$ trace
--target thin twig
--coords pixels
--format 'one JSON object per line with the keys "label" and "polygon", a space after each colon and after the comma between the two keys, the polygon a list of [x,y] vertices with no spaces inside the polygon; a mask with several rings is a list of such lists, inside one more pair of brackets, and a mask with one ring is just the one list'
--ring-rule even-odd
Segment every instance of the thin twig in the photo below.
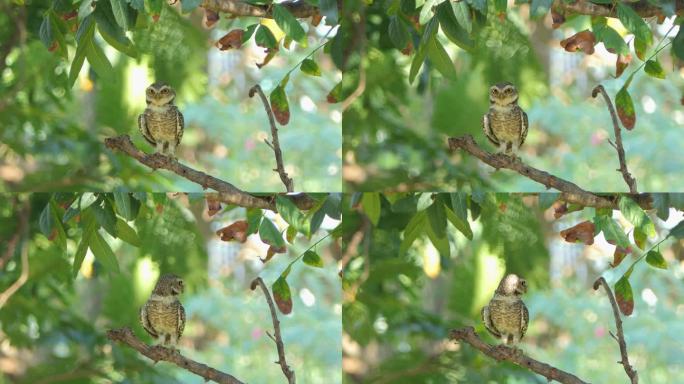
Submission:
{"label": "thin twig", "polygon": [[[242,16],[247,16],[269,18],[273,17],[273,6],[251,4],[247,1],[241,0],[202,0],[200,6],[206,9],[218,12],[228,13],[235,17]],[[307,2],[302,0],[295,1],[285,1],[278,4],[285,8],[293,15],[298,18],[307,18],[318,14],[318,9]]]}
{"label": "thin twig", "polygon": [[[570,14],[579,14],[595,16],[617,17],[616,7],[611,4],[610,5],[593,3],[587,0],[578,0],[570,2],[563,0],[554,0],[552,8],[556,10],[563,11]],[[635,2],[625,3],[635,11],[640,17],[645,18],[664,15],[661,7],[654,5],[647,1],[639,1]],[[675,7],[677,11],[681,10],[684,6],[683,1],[679,0],[675,2]]]}
{"label": "thin twig", "polygon": [[364,62],[363,54],[361,54],[361,58],[359,64],[359,78],[357,86],[351,94],[341,102],[340,107],[341,111],[346,111],[353,103],[356,99],[360,97],[365,91],[366,85],[366,73],[363,62]]}
{"label": "thin twig", "polygon": [[555,380],[561,383],[570,384],[589,384],[587,382],[570,373],[542,362],[538,361],[527,356],[520,350],[502,345],[497,346],[491,345],[481,340],[475,332],[473,327],[468,326],[463,328],[451,330],[449,336],[452,341],[461,341],[469,344],[488,356],[498,361],[508,361],[545,377],[548,381]]}
{"label": "thin twig", "polygon": [[609,112],[611,116],[615,134],[615,144],[611,143],[616,150],[618,155],[620,166],[619,170],[622,174],[623,178],[629,187],[630,193],[637,194],[637,188],[636,181],[632,176],[628,170],[625,158],[625,153],[622,142],[621,131],[616,113],[611,100],[603,86],[599,84],[592,90],[592,97],[596,98],[600,92],[606,101]]}
{"label": "thin twig", "polygon": [[[605,197],[594,194],[581,188],[575,184],[523,163],[520,159],[516,159],[507,155],[490,153],[478,146],[471,135],[465,135],[460,137],[448,139],[449,147],[451,151],[461,149],[480,159],[483,162],[497,169],[505,168],[515,171],[528,178],[544,185],[548,189],[552,188],[562,192],[561,199],[569,203],[575,203],[586,207],[607,208],[613,208],[617,206],[615,199],[609,199]],[[644,198],[639,198],[641,204],[648,204],[648,199],[646,195]]]}
{"label": "thin twig", "polygon": [[210,380],[220,384],[245,384],[231,375],[220,371],[201,363],[197,362],[182,355],[178,351],[160,346],[149,346],[136,337],[130,328],[125,327],[107,331],[107,337],[113,341],[125,344],[136,350],[141,354],[147,357],[155,362],[162,361],[170,362],[184,369],[204,378],[206,382]]}
{"label": "thin twig", "polygon": [[[270,199],[253,195],[243,191],[227,182],[184,165],[172,158],[158,153],[147,154],[138,149],[132,142],[128,134],[105,139],[105,145],[110,149],[120,151],[137,160],[142,164],[154,170],[159,169],[167,169],[201,186],[205,189],[209,188],[218,191],[217,198],[224,203],[247,207],[276,210],[274,199]],[[304,193],[296,197],[287,195],[298,208],[305,210],[312,208],[315,202]]]}
{"label": "thin twig", "polygon": [[0,258],[0,270],[2,270],[6,264],[13,256],[20,241],[21,237],[25,235],[28,223],[28,219],[30,214],[30,203],[28,200],[23,203],[23,207],[19,210],[17,209],[19,205],[19,199],[15,196],[13,203],[13,211],[17,212],[19,223],[15,232],[10,239],[6,242],[7,246],[4,253]]}
{"label": "thin twig", "polygon": [[287,379],[289,384],[295,384],[296,382],[295,372],[291,369],[287,363],[285,355],[285,350],[280,331],[280,324],[277,316],[276,309],[268,289],[263,280],[259,277],[258,277],[251,282],[251,289],[255,290],[257,286],[260,286],[267,300],[271,314],[275,336],[275,341],[279,358],[277,362],[281,367],[283,373]]}
{"label": "thin twig", "polygon": [[7,301],[25,284],[28,279],[29,275],[29,257],[28,246],[27,242],[24,242],[21,247],[21,256],[22,270],[18,279],[12,284],[4,291],[0,295],[0,308],[2,308]]}
{"label": "thin twig", "polygon": [[271,107],[268,100],[258,84],[249,89],[249,96],[252,97],[257,93],[262,101],[269,119],[272,137],[272,143],[267,143],[273,150],[275,155],[277,167],[275,170],[279,175],[281,180],[286,188],[287,192],[294,192],[293,180],[289,177],[284,168],[281,148],[279,144],[278,131]]}
{"label": "thin twig", "polygon": [[[598,290],[600,286],[603,286],[611,303],[616,324],[617,333],[617,337],[616,339],[620,347],[621,359],[620,363],[622,364],[627,375],[630,379],[631,384],[638,384],[638,375],[636,371],[629,362],[627,347],[624,337],[621,318],[618,306],[614,296],[609,286],[603,277],[600,277],[595,281],[593,286],[594,290]],[[614,334],[612,338],[615,338]]]}

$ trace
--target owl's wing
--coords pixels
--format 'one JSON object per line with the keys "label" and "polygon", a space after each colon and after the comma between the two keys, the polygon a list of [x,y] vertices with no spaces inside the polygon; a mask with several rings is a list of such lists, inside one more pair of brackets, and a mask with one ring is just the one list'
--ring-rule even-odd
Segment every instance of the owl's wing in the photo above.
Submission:
{"label": "owl's wing", "polygon": [[177,331],[178,337],[179,339],[181,337],[184,330],[186,318],[184,307],[179,302],[178,317],[179,315],[178,322],[178,327]]}
{"label": "owl's wing", "polygon": [[522,120],[521,134],[520,139],[519,146],[522,146],[526,138],[528,131],[528,117],[526,113],[520,109]]}
{"label": "owl's wing", "polygon": [[500,144],[499,140],[494,133],[491,127],[491,121],[490,123],[489,113],[488,113],[483,116],[483,118],[482,125],[484,133],[491,143],[498,147]]}
{"label": "owl's wing", "polygon": [[522,306],[521,317],[521,331],[520,338],[522,339],[526,332],[528,327],[529,317],[529,313],[527,308],[525,304],[521,302]]}
{"label": "owl's wing", "polygon": [[147,303],[141,307],[139,313],[139,318],[140,322],[143,327],[152,337],[157,338],[158,338],[158,333],[154,329],[151,324],[148,313],[147,308]]}
{"label": "owl's wing", "polygon": [[502,337],[501,336],[500,332],[496,329],[491,320],[490,312],[489,310],[489,306],[486,306],[482,308],[481,313],[482,319],[485,326],[488,331],[494,336],[498,338]]}
{"label": "owl's wing", "polygon": [[182,114],[177,108],[178,107],[174,107],[176,115],[176,145],[179,145],[183,135],[184,131],[184,118]]}
{"label": "owl's wing", "polygon": [[156,146],[156,143],[151,134],[147,125],[145,113],[139,115],[138,120],[138,126],[140,131],[142,135],[151,145]]}

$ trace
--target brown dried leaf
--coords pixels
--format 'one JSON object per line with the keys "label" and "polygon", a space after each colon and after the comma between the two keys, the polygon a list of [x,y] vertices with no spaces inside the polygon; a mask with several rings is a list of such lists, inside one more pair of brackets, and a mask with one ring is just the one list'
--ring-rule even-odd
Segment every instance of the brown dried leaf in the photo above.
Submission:
{"label": "brown dried leaf", "polygon": [[559,28],[565,21],[565,16],[562,14],[553,9],[552,9],[551,13],[552,17],[552,28],[555,29]]}
{"label": "brown dried leaf", "polygon": [[594,45],[596,44],[596,40],[593,32],[588,30],[584,30],[568,38],[561,41],[560,44],[566,51],[571,52],[581,51],[588,55],[594,54]]}
{"label": "brown dried leaf", "polygon": [[213,195],[207,195],[206,199],[207,205],[207,212],[209,216],[213,216],[214,215],[222,209],[221,204],[219,200]]}
{"label": "brown dried leaf", "polygon": [[230,241],[235,240],[243,244],[246,241],[248,234],[247,235],[248,223],[246,220],[239,220],[226,227],[220,229],[215,232],[220,237],[222,241]]}
{"label": "brown dried leaf", "polygon": [[616,66],[616,73],[615,78],[620,77],[631,61],[633,57],[629,54],[625,56],[619,54],[617,55]]}
{"label": "brown dried leaf", "polygon": [[264,263],[268,262],[276,253],[285,253],[287,250],[286,246],[279,247],[271,245],[267,250],[267,254],[265,258],[260,258],[263,264]]}
{"label": "brown dried leaf", "polygon": [[585,244],[590,245],[594,243],[594,237],[595,225],[590,221],[584,221],[570,228],[561,231],[560,234],[566,242],[575,243],[580,242]]}
{"label": "brown dried leaf", "polygon": [[61,15],[61,18],[66,21],[67,21],[74,18],[78,16],[78,11],[74,10],[69,12],[68,12]]}
{"label": "brown dried leaf", "polygon": [[323,16],[318,13],[317,13],[313,15],[311,19],[311,25],[315,27],[317,27],[320,23],[322,20]]}
{"label": "brown dried leaf", "polygon": [[219,14],[216,12],[211,10],[205,9],[205,11],[203,19],[203,24],[205,28],[211,28],[217,23],[220,18]]}
{"label": "brown dried leaf", "polygon": [[402,54],[406,56],[410,56],[412,54],[414,46],[413,45],[412,41],[409,41],[405,48],[404,47],[401,51]]}
{"label": "brown dried leaf", "polygon": [[626,249],[619,246],[616,246],[614,253],[614,256],[613,261],[610,265],[614,268],[618,266],[621,263],[628,253],[631,253],[632,251],[631,247],[627,247]]}
{"label": "brown dried leaf", "polygon": [[266,54],[267,54],[262,62],[263,63],[258,63],[256,64],[258,68],[261,68],[269,63],[273,58],[278,51],[279,50],[275,49],[267,48],[268,49],[265,49]]}
{"label": "brown dried leaf", "polygon": [[241,47],[244,33],[244,30],[240,29],[234,29],[219,39],[216,43],[216,47],[223,51],[225,50],[236,49]]}
{"label": "brown dried leaf", "polygon": [[568,213],[568,207],[567,203],[559,201],[557,201],[553,203],[554,213],[554,219],[558,219],[567,213]]}

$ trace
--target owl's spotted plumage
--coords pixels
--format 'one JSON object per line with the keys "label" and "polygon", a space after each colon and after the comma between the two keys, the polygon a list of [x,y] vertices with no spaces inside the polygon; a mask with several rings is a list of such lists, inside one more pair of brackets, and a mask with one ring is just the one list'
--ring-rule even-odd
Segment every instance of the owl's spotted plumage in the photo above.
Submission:
{"label": "owl's spotted plumage", "polygon": [[143,114],[139,115],[138,120],[139,129],[144,138],[152,145],[156,147],[156,151],[175,157],[175,149],[180,143],[184,130],[184,119],[182,114],[174,104],[175,92],[171,87],[166,84],[159,82],[155,82],[146,89],[146,99],[147,107]]}
{"label": "owl's spotted plumage", "polygon": [[482,318],[486,328],[492,335],[502,340],[505,345],[515,345],[520,341],[526,332],[529,319],[528,309],[520,298],[527,290],[527,284],[525,280],[514,274],[509,274],[502,279],[493,297],[488,304],[481,311]]}
{"label": "owl's spotted plumage", "polygon": [[524,142],[528,131],[528,120],[527,115],[518,105],[518,92],[515,86],[507,82],[492,85],[489,92],[490,104],[489,112],[483,116],[483,129],[485,134],[492,144],[498,147],[499,152],[503,152],[509,155],[514,154]]}
{"label": "owl's spotted plumage", "polygon": [[177,297],[184,291],[184,285],[182,279],[172,274],[165,274],[160,277],[150,297],[140,310],[139,314],[141,323],[144,329],[162,345],[167,346],[175,347],[184,330],[185,322],[185,312],[183,307]]}

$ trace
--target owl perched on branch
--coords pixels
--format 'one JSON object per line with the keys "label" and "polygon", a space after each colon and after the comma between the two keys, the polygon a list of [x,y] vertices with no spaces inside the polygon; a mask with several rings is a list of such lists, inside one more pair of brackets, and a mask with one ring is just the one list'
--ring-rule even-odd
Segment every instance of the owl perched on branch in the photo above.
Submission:
{"label": "owl perched on branch", "polygon": [[138,121],[139,129],[145,139],[152,145],[156,147],[156,152],[169,155],[175,158],[175,149],[180,143],[184,130],[184,119],[182,114],[173,103],[176,95],[174,89],[162,82],[155,82],[146,89],[146,99],[147,107],[143,114],[139,114]]}
{"label": "owl perched on branch", "polygon": [[175,275],[171,274],[165,274],[160,277],[150,297],[140,310],[140,321],[144,329],[162,345],[167,346],[175,347],[183,332],[186,318],[185,311],[178,298],[178,297],[184,290],[184,284],[182,279]]}
{"label": "owl perched on branch", "polygon": [[482,318],[486,328],[492,335],[502,340],[505,345],[515,345],[522,339],[528,327],[529,315],[527,308],[520,297],[527,291],[527,284],[525,280],[514,274],[509,274],[502,279],[493,297],[488,304],[481,311]]}
{"label": "owl perched on branch", "polygon": [[508,82],[494,84],[489,90],[490,106],[488,113],[483,116],[483,129],[485,134],[492,144],[498,147],[498,151],[510,155],[514,154],[524,142],[528,131],[528,119],[527,115],[518,105],[518,92],[515,86]]}

